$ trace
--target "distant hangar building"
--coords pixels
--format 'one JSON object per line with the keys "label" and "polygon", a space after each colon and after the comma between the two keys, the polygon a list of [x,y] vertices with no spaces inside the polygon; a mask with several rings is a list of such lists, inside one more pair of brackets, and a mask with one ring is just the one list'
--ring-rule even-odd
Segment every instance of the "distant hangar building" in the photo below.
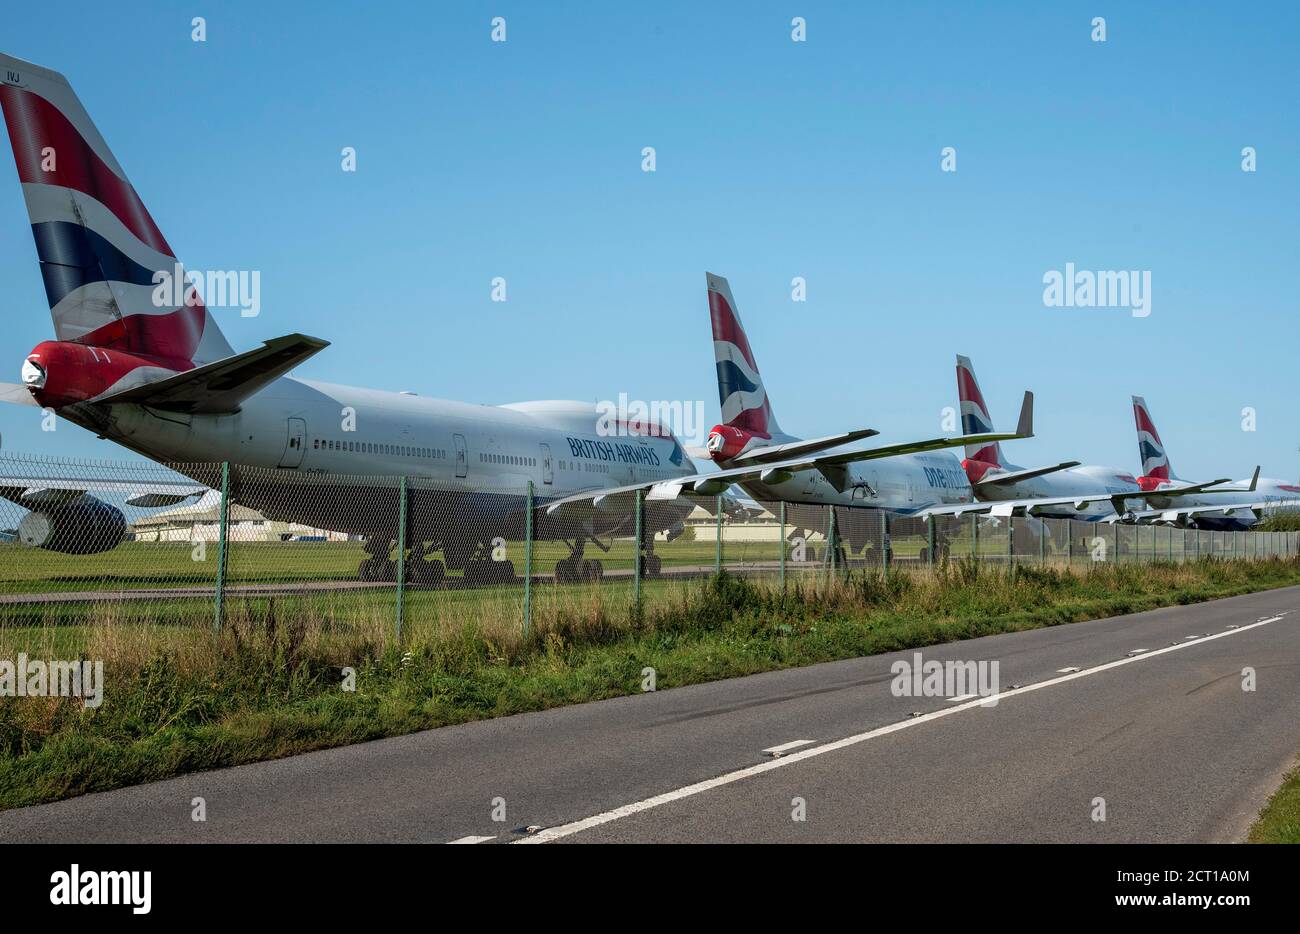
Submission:
{"label": "distant hangar building", "polygon": [[[210,493],[196,503],[159,512],[136,520],[129,527],[135,541],[150,542],[180,542],[215,541],[219,539],[220,502],[218,494]],[[296,523],[269,520],[256,511],[241,505],[231,503],[228,513],[228,539],[235,541],[277,541],[302,540],[347,541],[351,538],[345,533],[314,528]]]}

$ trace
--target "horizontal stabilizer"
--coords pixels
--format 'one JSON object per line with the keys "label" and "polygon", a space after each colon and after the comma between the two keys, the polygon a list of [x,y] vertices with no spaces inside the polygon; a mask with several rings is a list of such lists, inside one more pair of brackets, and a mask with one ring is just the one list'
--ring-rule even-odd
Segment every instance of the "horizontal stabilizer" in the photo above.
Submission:
{"label": "horizontal stabilizer", "polygon": [[327,346],[327,341],[300,334],[292,334],[265,342],[262,347],[216,361],[176,375],[95,400],[96,404],[139,404],[161,409],[197,414],[230,414],[238,411],[243,401]]}
{"label": "horizontal stabilizer", "polygon": [[1022,470],[1010,471],[987,475],[973,486],[977,489],[988,486],[1006,485],[1068,469],[1080,465],[1080,461],[1069,461],[1049,466]]}
{"label": "horizontal stabilizer", "polygon": [[23,384],[0,383],[0,402],[14,404],[35,406],[39,405],[33,397],[29,388]]}

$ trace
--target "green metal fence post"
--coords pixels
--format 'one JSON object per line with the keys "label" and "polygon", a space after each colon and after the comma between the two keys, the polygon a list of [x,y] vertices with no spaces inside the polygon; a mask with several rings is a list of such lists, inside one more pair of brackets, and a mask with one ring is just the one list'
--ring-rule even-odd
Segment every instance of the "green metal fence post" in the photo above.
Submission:
{"label": "green metal fence post", "polygon": [[780,530],[779,534],[780,554],[780,569],[779,573],[780,585],[783,595],[785,590],[786,554],[786,535],[785,531],[786,523],[786,503],[783,499],[779,505],[779,510]]}
{"label": "green metal fence post", "polygon": [[978,517],[972,513],[971,540],[971,550],[972,560],[979,561],[979,544]]}
{"label": "green metal fence post", "polygon": [[1008,527],[1007,534],[1007,549],[1008,567],[1013,567],[1015,563],[1014,542],[1014,516],[1007,516]]}
{"label": "green metal fence post", "polygon": [[526,516],[525,521],[524,585],[523,614],[522,623],[524,636],[528,637],[531,621],[531,590],[533,546],[533,522],[534,500],[535,492],[534,483],[530,478],[527,488]]}
{"label": "green metal fence post", "polygon": [[641,604],[642,559],[641,552],[641,541],[643,533],[643,524],[644,508],[643,491],[639,489],[635,491],[635,523],[634,574],[634,612],[640,614]]}
{"label": "green metal fence post", "polygon": [[828,518],[827,551],[827,582],[833,579],[836,563],[838,544],[838,538],[835,509],[830,505]]}
{"label": "green metal fence post", "polygon": [[1045,566],[1047,555],[1047,541],[1050,530],[1048,522],[1052,520],[1044,519],[1041,523],[1039,538],[1039,547],[1040,567]]}
{"label": "green metal fence post", "polygon": [[215,590],[214,631],[219,633],[223,627],[224,611],[224,592],[227,564],[227,548],[230,478],[229,462],[223,462],[221,472],[217,566]]}
{"label": "green metal fence post", "polygon": [[886,577],[888,576],[891,559],[890,524],[889,514],[882,508],[881,513],[882,573]]}
{"label": "green metal fence post", "polygon": [[717,499],[715,561],[715,574],[720,574],[722,569],[723,537],[722,529],[723,519],[723,494],[718,494]]}
{"label": "green metal fence post", "polygon": [[396,610],[396,640],[400,643],[402,637],[405,597],[407,517],[407,477],[402,476],[399,481],[396,578],[397,589]]}
{"label": "green metal fence post", "polygon": [[927,528],[927,546],[928,562],[931,568],[935,565],[936,561],[935,551],[936,547],[936,533],[935,528],[936,516],[926,516]]}

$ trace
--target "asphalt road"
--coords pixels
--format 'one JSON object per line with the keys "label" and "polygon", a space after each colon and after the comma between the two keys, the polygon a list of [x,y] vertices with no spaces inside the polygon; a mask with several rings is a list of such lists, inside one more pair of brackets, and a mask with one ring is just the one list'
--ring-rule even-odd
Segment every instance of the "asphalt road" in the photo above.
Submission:
{"label": "asphalt road", "polygon": [[[890,665],[912,651],[850,660],[459,726],[0,813],[0,841],[100,842],[323,841],[511,842],[812,841],[1226,841],[1240,839],[1300,748],[1300,587],[924,649],[924,659],[999,662],[998,702],[893,695]],[[192,821],[193,798],[204,798],[207,821]],[[764,749],[809,740],[775,759]],[[1255,669],[1255,691],[1242,690],[1245,667]],[[800,798],[805,820],[792,819]]]}

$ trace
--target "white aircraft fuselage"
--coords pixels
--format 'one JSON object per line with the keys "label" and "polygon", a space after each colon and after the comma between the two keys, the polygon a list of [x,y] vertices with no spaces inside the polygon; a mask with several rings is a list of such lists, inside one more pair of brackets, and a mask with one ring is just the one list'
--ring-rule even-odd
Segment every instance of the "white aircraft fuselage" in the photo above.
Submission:
{"label": "white aircraft fuselage", "polygon": [[[1001,501],[1078,496],[1091,496],[1099,494],[1117,495],[1141,492],[1135,477],[1119,469],[1102,465],[1083,465],[1040,476],[1003,484],[983,483],[976,488],[981,501]],[[1116,514],[1110,502],[1095,502],[1086,503],[1081,510],[1068,505],[1047,506],[1036,510],[1036,515],[1055,518],[1067,518],[1091,521],[1108,518]],[[1126,508],[1137,510],[1147,508],[1141,499],[1126,501]],[[1008,464],[1008,472],[1023,469]],[[984,478],[996,477],[996,472],[984,473]]]}

